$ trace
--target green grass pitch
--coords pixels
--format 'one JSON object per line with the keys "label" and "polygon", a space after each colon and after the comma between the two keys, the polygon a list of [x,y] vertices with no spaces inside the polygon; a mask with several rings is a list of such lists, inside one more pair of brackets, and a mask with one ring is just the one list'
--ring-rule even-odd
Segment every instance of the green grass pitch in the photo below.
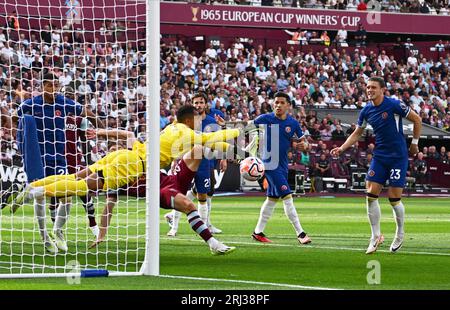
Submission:
{"label": "green grass pitch", "polygon": [[[70,286],[65,278],[43,279],[0,279],[0,289],[160,289],[299,289],[307,287],[346,289],[450,289],[449,267],[450,263],[450,199],[426,198],[403,198],[406,209],[406,236],[403,248],[396,254],[389,253],[389,246],[394,234],[395,226],[391,208],[386,198],[380,199],[382,210],[382,230],[386,239],[379,251],[373,255],[364,255],[370,234],[363,197],[347,198],[333,198],[303,197],[294,199],[303,226],[313,240],[312,245],[298,245],[293,228],[284,214],[282,203],[278,204],[265,232],[274,242],[270,244],[260,244],[252,241],[250,235],[256,223],[264,197],[234,197],[213,198],[212,223],[225,232],[217,238],[238,248],[234,253],[221,257],[211,255],[207,246],[191,230],[184,215],[181,220],[179,233],[176,238],[165,237],[168,227],[162,215],[167,211],[161,210],[160,227],[161,231],[160,262],[160,271],[162,275],[223,279],[232,281],[210,281],[181,278],[147,277],[142,276],[81,279],[81,284]],[[32,207],[27,205],[21,210],[26,213],[25,222],[3,211],[0,228],[1,234],[0,273],[5,273],[11,265],[17,273],[21,264],[11,264],[9,253],[23,250],[27,255],[22,257],[12,256],[14,262],[24,262],[22,271],[29,271],[31,264],[53,263],[62,266],[74,257],[75,248],[87,253],[77,257],[82,263],[98,264],[107,268],[134,271],[143,257],[144,235],[143,217],[145,210],[144,201],[129,200],[127,207],[123,202],[118,208],[113,221],[108,241],[100,246],[98,250],[86,250],[90,237],[83,210],[78,203],[74,212],[81,216],[70,219],[67,234],[69,253],[55,257],[43,255],[42,246],[35,246],[33,255],[32,240],[39,241],[39,236],[33,228]],[[380,285],[368,285],[367,275],[371,270],[367,266],[373,259],[380,265]],[[43,272],[42,267],[34,272]],[[130,237],[126,239],[126,228]],[[127,221],[131,226],[125,228]],[[107,255],[107,250],[114,251]]]}

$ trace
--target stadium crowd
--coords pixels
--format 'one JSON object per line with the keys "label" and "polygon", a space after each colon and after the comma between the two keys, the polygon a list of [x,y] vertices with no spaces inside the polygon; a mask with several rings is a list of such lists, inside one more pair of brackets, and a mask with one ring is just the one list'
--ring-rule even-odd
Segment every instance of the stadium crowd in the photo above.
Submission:
{"label": "stadium crowd", "polygon": [[[349,52],[342,48],[325,47],[319,52],[302,52],[293,46],[286,50],[280,47],[274,49],[254,46],[251,40],[242,44],[237,37],[234,42],[211,45],[205,50],[198,54],[182,41],[161,41],[161,82],[160,129],[173,121],[177,110],[181,105],[190,104],[194,93],[200,91],[207,93],[210,105],[224,112],[226,121],[245,121],[272,110],[271,105],[274,94],[279,91],[287,93],[292,99],[292,114],[301,123],[303,130],[317,146],[310,154],[299,154],[293,144],[290,157],[293,163],[302,164],[323,175],[332,173],[329,152],[334,141],[344,140],[354,127],[344,131],[339,120],[328,114],[323,120],[317,117],[317,109],[323,108],[357,110],[366,105],[365,84],[372,75],[384,76],[387,86],[386,95],[399,99],[413,108],[422,117],[423,122],[450,132],[450,88],[449,71],[450,53],[442,56],[437,62],[411,53],[407,59],[397,59],[383,50],[366,52],[364,48]],[[5,125],[6,120],[15,115],[19,104],[24,100],[41,93],[41,75],[51,70],[59,76],[59,81],[66,94],[72,93],[78,102],[87,106],[101,118],[105,120],[109,128],[123,128],[134,132],[138,136],[145,133],[145,96],[146,92],[145,69],[145,40],[126,40],[120,23],[107,22],[103,28],[105,33],[110,32],[109,43],[93,43],[78,32],[47,25],[42,32],[19,32],[10,24],[0,29],[0,102],[2,117],[2,160],[11,159],[15,152],[12,141],[12,134]],[[343,157],[340,162],[339,173],[347,176],[350,169],[366,167],[370,161],[370,149],[361,150],[357,148],[353,152],[363,152]],[[108,146],[105,142],[93,146],[91,160],[95,161],[107,152]],[[448,163],[450,153],[445,150],[437,156]],[[423,151],[424,156],[435,156],[431,147]]]}
{"label": "stadium crowd", "polygon": [[298,7],[298,8],[321,9],[331,9],[355,11],[376,11],[402,13],[431,14],[449,15],[450,9],[450,5],[448,0],[382,0],[378,1],[374,0],[173,0],[176,1],[209,4],[230,4],[260,6]]}

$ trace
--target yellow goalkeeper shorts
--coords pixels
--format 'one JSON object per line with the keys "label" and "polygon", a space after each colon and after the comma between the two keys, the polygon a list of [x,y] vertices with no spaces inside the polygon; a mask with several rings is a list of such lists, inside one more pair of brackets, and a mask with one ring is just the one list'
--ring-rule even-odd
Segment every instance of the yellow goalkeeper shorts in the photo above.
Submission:
{"label": "yellow goalkeeper shorts", "polygon": [[127,152],[122,152],[105,165],[102,166],[102,172],[104,179],[104,183],[103,190],[114,190],[122,187],[128,184],[136,182],[139,178],[139,177],[143,175],[145,171],[144,161],[140,158],[136,152],[130,151],[125,151]]}

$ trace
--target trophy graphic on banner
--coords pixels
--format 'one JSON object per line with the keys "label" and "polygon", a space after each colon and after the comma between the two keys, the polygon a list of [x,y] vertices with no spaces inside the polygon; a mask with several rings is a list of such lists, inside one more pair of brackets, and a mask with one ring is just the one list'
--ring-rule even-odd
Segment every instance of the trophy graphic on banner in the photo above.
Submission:
{"label": "trophy graphic on banner", "polygon": [[191,7],[191,12],[192,10],[193,16],[192,21],[196,22],[197,20],[198,22],[197,14],[199,10],[199,8],[197,7]]}

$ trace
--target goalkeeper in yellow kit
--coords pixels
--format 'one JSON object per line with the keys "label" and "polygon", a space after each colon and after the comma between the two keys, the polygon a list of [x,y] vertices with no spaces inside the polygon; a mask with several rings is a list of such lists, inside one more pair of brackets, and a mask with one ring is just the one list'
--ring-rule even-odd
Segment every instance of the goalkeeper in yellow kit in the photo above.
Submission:
{"label": "goalkeeper in yellow kit", "polygon": [[[177,113],[177,122],[169,126],[160,133],[160,167],[166,167],[175,159],[182,158],[175,168],[177,174],[169,176],[160,173],[161,188],[160,192],[161,208],[173,208],[188,215],[188,219],[193,229],[210,245],[211,251],[215,254],[224,254],[234,249],[225,245],[213,238],[206,226],[201,220],[193,203],[184,196],[186,193],[202,159],[208,152],[215,153],[215,156],[235,150],[234,146],[223,142],[237,137],[241,131],[237,129],[222,130],[216,132],[199,134],[194,131],[196,120],[196,110],[191,106],[183,106]],[[112,152],[94,164],[76,174],[68,175],[56,175],[36,181],[27,186],[23,192],[18,195],[13,204],[22,204],[25,198],[33,198],[44,207],[46,197],[84,196],[89,192],[93,192],[115,190],[123,186],[134,182],[146,172],[146,144],[135,139],[134,133],[118,130],[100,130],[96,132],[91,129],[88,133],[88,138],[100,137],[126,139],[128,145],[131,149]],[[54,253],[61,247],[57,245],[66,242],[63,240],[56,240],[56,245],[46,239],[45,244],[47,251]],[[95,245],[103,240],[107,231],[101,229],[99,239]],[[45,220],[43,225],[38,221],[41,230],[45,229]]]}

